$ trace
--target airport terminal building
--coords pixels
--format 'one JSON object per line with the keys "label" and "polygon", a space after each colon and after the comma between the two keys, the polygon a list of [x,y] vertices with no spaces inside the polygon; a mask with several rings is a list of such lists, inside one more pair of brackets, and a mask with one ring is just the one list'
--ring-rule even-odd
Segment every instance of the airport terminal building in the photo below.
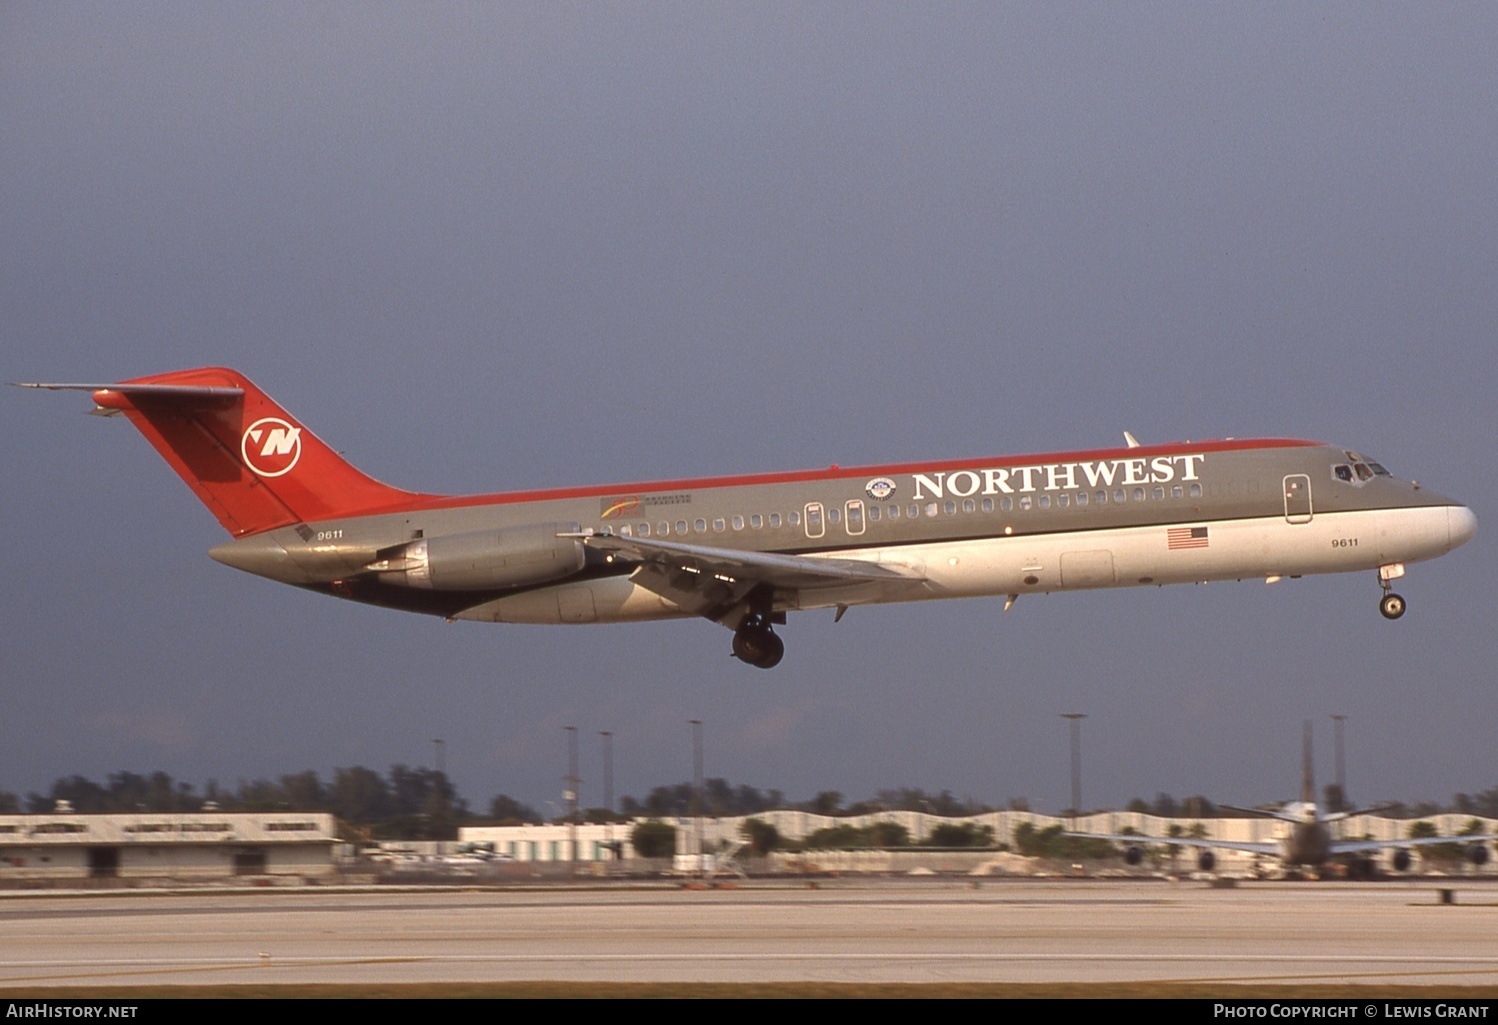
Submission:
{"label": "airport terminal building", "polygon": [[169,883],[253,878],[267,882],[322,879],[334,874],[333,849],[337,841],[333,816],[325,813],[229,813],[214,811],[195,813],[79,814],[65,808],[46,814],[0,816],[0,886],[106,879]]}

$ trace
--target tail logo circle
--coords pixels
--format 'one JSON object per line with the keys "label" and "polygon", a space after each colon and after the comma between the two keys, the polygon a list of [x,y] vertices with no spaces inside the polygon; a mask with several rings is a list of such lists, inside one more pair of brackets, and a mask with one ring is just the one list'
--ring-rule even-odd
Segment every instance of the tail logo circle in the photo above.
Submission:
{"label": "tail logo circle", "polygon": [[267,417],[256,421],[243,434],[241,444],[242,461],[251,471],[262,477],[278,477],[290,471],[299,460],[302,449],[300,437],[301,429],[279,418]]}

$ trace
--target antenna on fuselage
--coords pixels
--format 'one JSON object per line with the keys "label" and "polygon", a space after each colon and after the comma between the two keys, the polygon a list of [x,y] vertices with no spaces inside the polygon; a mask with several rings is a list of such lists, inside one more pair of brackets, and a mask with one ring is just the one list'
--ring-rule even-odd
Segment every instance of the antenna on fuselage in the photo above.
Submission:
{"label": "antenna on fuselage", "polygon": [[1141,447],[1141,443],[1132,435],[1132,433],[1126,430],[1123,434],[1128,448],[1136,448]]}

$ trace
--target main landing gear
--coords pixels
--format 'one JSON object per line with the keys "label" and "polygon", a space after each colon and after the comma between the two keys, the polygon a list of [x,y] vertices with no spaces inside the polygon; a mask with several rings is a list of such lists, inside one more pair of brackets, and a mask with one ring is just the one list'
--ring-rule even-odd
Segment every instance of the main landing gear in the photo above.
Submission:
{"label": "main landing gear", "polygon": [[735,632],[732,647],[734,656],[746,663],[761,669],[771,669],[780,662],[784,653],[784,642],[776,635],[770,622],[764,615],[751,614],[742,621]]}

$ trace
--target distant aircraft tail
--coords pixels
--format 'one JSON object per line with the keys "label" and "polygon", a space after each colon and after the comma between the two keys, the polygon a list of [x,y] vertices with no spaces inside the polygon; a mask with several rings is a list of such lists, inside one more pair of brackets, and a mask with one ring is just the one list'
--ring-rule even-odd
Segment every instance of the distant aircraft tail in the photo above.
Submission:
{"label": "distant aircraft tail", "polygon": [[358,471],[236,370],[210,367],[150,376],[107,385],[33,385],[29,387],[91,391],[100,411],[123,414],[135,425],[231,534],[238,537],[297,523],[380,511],[424,496],[389,487]]}

